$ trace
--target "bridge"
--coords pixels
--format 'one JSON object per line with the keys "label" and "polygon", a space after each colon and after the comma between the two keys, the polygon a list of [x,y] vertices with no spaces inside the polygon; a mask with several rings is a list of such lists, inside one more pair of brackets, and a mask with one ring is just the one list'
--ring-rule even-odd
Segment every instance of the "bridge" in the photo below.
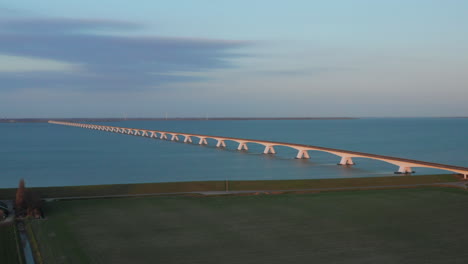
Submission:
{"label": "bridge", "polygon": [[69,122],[51,121],[49,123],[54,124],[78,127],[110,132],[153,138],[157,138],[165,140],[178,141],[182,141],[185,143],[193,143],[193,138],[197,138],[200,145],[208,145],[207,139],[213,139],[217,142],[215,147],[222,148],[226,147],[226,141],[232,141],[238,144],[237,150],[248,150],[248,143],[255,143],[265,146],[263,154],[275,154],[275,146],[282,146],[292,148],[298,151],[296,157],[298,159],[310,159],[309,151],[318,151],[330,153],[340,157],[338,165],[349,166],[354,165],[353,158],[365,158],[383,161],[397,166],[398,170],[395,174],[410,174],[415,172],[411,168],[418,167],[431,168],[449,171],[463,175],[464,179],[468,179],[468,167],[463,167],[416,160],[367,153],[308,145],[271,141],[238,138],[176,132],[131,128],[90,124]]}

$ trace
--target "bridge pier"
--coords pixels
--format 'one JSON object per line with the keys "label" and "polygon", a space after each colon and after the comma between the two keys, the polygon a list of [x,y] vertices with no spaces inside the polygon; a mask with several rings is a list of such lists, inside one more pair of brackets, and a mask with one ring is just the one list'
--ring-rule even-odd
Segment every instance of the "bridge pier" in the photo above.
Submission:
{"label": "bridge pier", "polygon": [[239,142],[239,146],[238,146],[237,150],[248,150],[247,144],[244,142]]}
{"label": "bridge pier", "polygon": [[297,159],[310,159],[310,157],[307,150],[299,150],[297,155],[296,158]]}
{"label": "bridge pier", "polygon": [[207,138],[217,140],[216,147],[226,147],[225,140],[233,141],[239,144],[237,150],[248,150],[247,143],[256,143],[265,146],[263,153],[267,154],[271,153],[275,153],[273,146],[281,146],[293,148],[298,151],[296,158],[310,158],[308,152],[310,150],[327,152],[335,155],[341,158],[339,165],[356,165],[351,158],[366,158],[383,161],[394,165],[398,167],[397,174],[410,174],[415,172],[411,168],[418,167],[440,169],[450,171],[462,175],[464,180],[468,180],[468,167],[463,167],[401,158],[351,151],[328,148],[312,146],[308,145],[279,142],[227,137],[179,133],[167,131],[161,131],[120,127],[80,123],[62,122],[50,120],[49,123],[91,129],[93,130],[108,131],[116,133],[143,136],[148,136],[152,138],[168,139],[168,134],[172,135],[171,141],[179,140],[178,136],[185,136],[184,143],[192,142],[191,137],[195,137],[200,139],[199,145],[207,145]]}
{"label": "bridge pier", "polygon": [[263,153],[266,154],[276,154],[275,149],[274,151],[274,146],[272,145],[266,145]]}
{"label": "bridge pier", "polygon": [[409,174],[414,173],[416,172],[411,170],[413,169],[411,167],[403,166],[399,166],[399,168],[397,172],[394,173],[397,174]]}
{"label": "bridge pier", "polygon": [[225,141],[223,140],[218,139],[216,146],[216,147],[220,148],[218,147],[226,147]]}
{"label": "bridge pier", "polygon": [[351,157],[348,157],[342,156],[340,161],[341,162],[336,165],[344,165],[342,166],[351,165],[355,165],[355,163],[353,162]]}

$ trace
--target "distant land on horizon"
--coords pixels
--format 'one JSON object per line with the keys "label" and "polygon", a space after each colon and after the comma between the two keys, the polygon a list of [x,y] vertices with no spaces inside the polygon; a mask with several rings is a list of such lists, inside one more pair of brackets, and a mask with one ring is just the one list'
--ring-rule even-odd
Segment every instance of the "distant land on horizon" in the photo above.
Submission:
{"label": "distant land on horizon", "polygon": [[6,118],[0,119],[0,123],[42,123],[50,121],[48,120],[65,121],[73,121],[77,122],[84,121],[96,122],[117,121],[148,121],[181,120],[201,120],[199,121],[208,120],[273,120],[331,120],[354,119],[360,119],[356,117],[176,117],[174,118],[10,118]]}
{"label": "distant land on horizon", "polygon": [[[0,123],[45,123],[51,120],[59,121],[78,122],[107,122],[130,121],[161,121],[168,120],[166,121],[183,120],[208,121],[213,120],[281,120],[341,120],[356,119],[360,119],[363,117],[176,117],[172,118],[0,118]],[[451,117],[446,117],[380,117],[383,118],[468,118],[468,116],[455,116]],[[379,118],[377,117],[368,117],[371,118]]]}

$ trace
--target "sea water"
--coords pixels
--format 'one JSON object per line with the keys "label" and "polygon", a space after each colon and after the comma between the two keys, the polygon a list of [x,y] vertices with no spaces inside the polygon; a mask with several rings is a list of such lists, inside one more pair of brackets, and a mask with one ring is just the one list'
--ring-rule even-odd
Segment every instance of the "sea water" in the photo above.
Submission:
{"label": "sea water", "polygon": [[[237,144],[228,141],[226,150],[215,148],[215,141],[208,139],[209,146],[200,146],[196,137],[193,144],[189,144],[45,123],[0,123],[0,188],[16,187],[20,178],[24,178],[28,186],[54,186],[187,181],[306,179],[393,176],[398,168],[394,165],[372,159],[354,158],[355,166],[336,166],[340,158],[329,153],[309,151],[311,159],[303,160],[294,159],[298,151],[285,147],[275,147],[276,155],[263,155],[263,145],[249,144],[249,151],[236,151]],[[244,138],[304,144],[378,154],[468,167],[468,119],[458,118],[366,118],[360,119],[326,120],[256,120],[142,121],[99,122],[95,124]],[[446,171],[422,168],[414,168],[416,175],[446,173]]]}

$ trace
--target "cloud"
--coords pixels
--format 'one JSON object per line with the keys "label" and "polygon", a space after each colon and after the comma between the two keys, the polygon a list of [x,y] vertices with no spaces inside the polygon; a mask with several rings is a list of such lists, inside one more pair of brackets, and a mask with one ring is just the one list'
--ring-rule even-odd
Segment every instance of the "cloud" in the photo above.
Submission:
{"label": "cloud", "polygon": [[201,77],[177,75],[177,72],[198,72],[216,69],[233,67],[230,59],[244,56],[234,50],[247,46],[249,42],[223,40],[184,38],[173,38],[101,34],[95,33],[103,30],[132,31],[139,29],[141,25],[119,21],[67,19],[29,19],[0,20],[0,54],[45,59],[80,65],[79,71],[58,73],[44,72],[13,73],[9,72],[0,72],[2,86],[16,89],[43,86],[61,88],[116,90],[123,89],[138,89],[153,88],[165,83],[185,81],[194,81]]}

